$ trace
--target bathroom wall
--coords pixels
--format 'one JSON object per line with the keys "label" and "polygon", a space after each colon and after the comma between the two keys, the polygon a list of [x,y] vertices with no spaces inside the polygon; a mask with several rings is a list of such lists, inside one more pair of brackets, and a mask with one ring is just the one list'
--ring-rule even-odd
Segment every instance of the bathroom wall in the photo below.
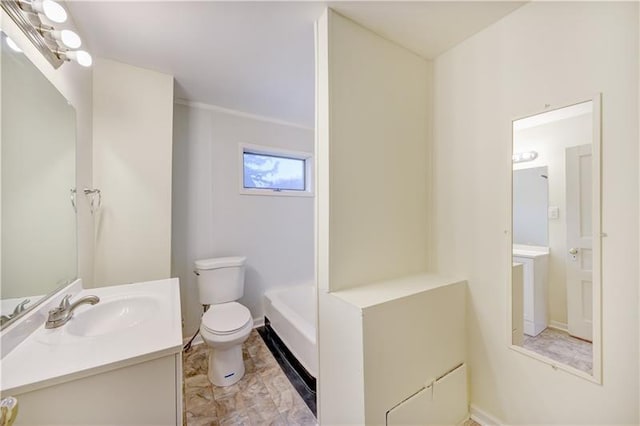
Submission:
{"label": "bathroom wall", "polygon": [[93,94],[93,185],[102,191],[102,206],[95,216],[95,285],[111,285],[166,278],[170,277],[171,225],[172,132],[173,114],[173,76],[97,57],[94,63]]}
{"label": "bathroom wall", "polygon": [[202,311],[198,298],[197,286],[193,270],[193,261],[200,259],[228,256],[246,256],[245,296],[239,301],[250,309],[255,320],[260,321],[263,317],[263,292],[274,287],[297,285],[313,282],[314,253],[313,224],[314,197],[255,195],[240,194],[240,170],[239,143],[246,143],[313,153],[314,134],[312,129],[201,104],[175,104],[173,154],[174,158],[172,256],[172,275],[180,278],[183,316],[185,320],[184,335],[190,335],[197,329]]}
{"label": "bathroom wall", "polygon": [[319,111],[321,121],[317,146],[319,163],[318,203],[323,210],[318,212],[319,258],[319,286],[334,291],[349,287],[426,271],[428,262],[430,164],[429,141],[431,133],[430,115],[431,64],[408,50],[381,37],[333,11],[328,12],[328,53],[324,53],[326,79],[318,79],[321,88],[318,93]]}
{"label": "bathroom wall", "polygon": [[[73,106],[76,111],[76,188],[92,187],[92,69],[82,67],[74,63],[63,64],[60,68],[54,69],[29,41],[24,34],[6,14],[0,9],[1,29],[12,38],[30,60]],[[78,276],[82,278],[86,286],[91,286],[93,282],[93,219],[89,211],[89,204],[79,197],[77,217],[77,224]],[[72,28],[76,27],[71,16],[66,28]],[[91,46],[85,47],[91,52]]]}
{"label": "bathroom wall", "polygon": [[[482,412],[508,424],[639,424],[638,240],[638,3],[531,2],[435,59],[435,139],[433,163],[436,183],[433,204],[435,265],[440,273],[457,272],[469,279],[468,317],[471,402],[473,412]],[[544,110],[545,104],[560,105],[589,98],[602,91],[603,230],[608,236],[603,239],[602,313],[603,349],[603,385],[598,385],[556,369],[507,348],[509,260],[511,250],[509,197],[511,166],[511,119]]]}
{"label": "bathroom wall", "polygon": [[[319,344],[319,423],[362,424],[364,397],[361,367],[362,353],[344,342],[364,338],[348,320],[354,315],[347,304],[334,296],[335,292],[356,286],[427,271],[429,260],[427,250],[429,231],[429,189],[431,185],[430,143],[431,133],[431,64],[408,50],[385,39],[329,9],[316,23],[317,105],[317,132],[316,151],[318,159],[317,212],[316,230],[318,245],[317,273],[319,290],[318,340]],[[342,363],[335,364],[335,353],[341,353]],[[406,396],[393,394],[399,400]]]}
{"label": "bathroom wall", "polygon": [[558,219],[548,219],[549,276],[547,291],[547,301],[550,325],[566,328],[567,319],[566,274],[567,249],[566,243],[565,148],[573,146],[592,143],[592,116],[587,114],[517,131],[515,138],[518,142],[518,151],[528,151],[533,150],[538,152],[538,157],[533,161],[514,165],[514,169],[547,166],[549,191],[549,206],[558,207],[559,211]]}

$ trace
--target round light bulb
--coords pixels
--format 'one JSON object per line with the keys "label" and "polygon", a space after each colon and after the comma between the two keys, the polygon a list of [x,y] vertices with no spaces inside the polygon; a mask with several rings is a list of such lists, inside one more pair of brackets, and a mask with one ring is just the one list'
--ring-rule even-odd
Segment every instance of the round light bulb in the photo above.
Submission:
{"label": "round light bulb", "polygon": [[74,32],[70,30],[61,30],[59,36],[59,40],[67,47],[72,49],[76,49],[80,47],[82,43],[79,35]]}
{"label": "round light bulb", "polygon": [[51,21],[57,23],[64,23],[67,19],[67,13],[63,7],[55,1],[51,0],[32,0],[32,8],[36,11],[43,14]]}
{"label": "round light bulb", "polygon": [[6,43],[13,51],[21,53],[22,51],[12,39],[8,37],[6,37]]}
{"label": "round light bulb", "polygon": [[91,55],[87,52],[82,50],[76,51],[69,51],[65,53],[68,59],[76,61],[80,66],[88,67],[92,65],[92,59]]}

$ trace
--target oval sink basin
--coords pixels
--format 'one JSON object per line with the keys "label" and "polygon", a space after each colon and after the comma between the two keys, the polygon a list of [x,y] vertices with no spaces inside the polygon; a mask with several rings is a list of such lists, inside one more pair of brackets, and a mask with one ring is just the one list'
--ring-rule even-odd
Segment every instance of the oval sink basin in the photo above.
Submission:
{"label": "oval sink basin", "polygon": [[97,336],[120,331],[133,327],[150,319],[158,312],[159,304],[154,298],[146,296],[129,296],[127,297],[109,300],[104,300],[95,305],[85,307],[81,312],[76,312],[71,320],[64,326],[69,334],[88,337],[93,336]]}

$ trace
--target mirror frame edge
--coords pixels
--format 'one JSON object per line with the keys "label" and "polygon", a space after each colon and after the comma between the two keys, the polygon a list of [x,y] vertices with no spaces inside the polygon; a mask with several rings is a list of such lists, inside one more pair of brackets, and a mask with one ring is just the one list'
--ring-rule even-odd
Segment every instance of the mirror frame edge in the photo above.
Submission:
{"label": "mirror frame edge", "polygon": [[[602,360],[603,356],[602,337],[602,240],[606,235],[602,229],[602,93],[598,92],[589,97],[585,97],[580,100],[553,105],[549,104],[541,111],[516,117],[511,120],[511,137],[508,151],[509,155],[509,184],[508,205],[509,215],[509,224],[506,232],[508,248],[507,301],[506,317],[507,346],[514,351],[547,364],[555,370],[561,370],[599,385],[603,385]],[[593,361],[592,374],[588,373],[516,345],[512,341],[512,332],[513,328],[512,319],[513,308],[512,304],[513,234],[513,140],[514,136],[513,123],[521,119],[590,101],[592,102],[592,134],[593,170],[597,172],[597,180],[592,183],[594,205],[592,215],[594,256],[597,260],[593,267],[593,326],[592,357]]]}

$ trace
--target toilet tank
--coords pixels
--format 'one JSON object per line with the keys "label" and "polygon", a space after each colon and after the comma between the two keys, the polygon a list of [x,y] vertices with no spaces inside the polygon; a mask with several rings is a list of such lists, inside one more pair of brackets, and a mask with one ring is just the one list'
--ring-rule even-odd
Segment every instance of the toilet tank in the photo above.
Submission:
{"label": "toilet tank", "polygon": [[244,292],[244,269],[245,257],[225,257],[200,260],[195,261],[195,265],[200,303],[204,305],[211,305],[235,301],[241,298]]}

